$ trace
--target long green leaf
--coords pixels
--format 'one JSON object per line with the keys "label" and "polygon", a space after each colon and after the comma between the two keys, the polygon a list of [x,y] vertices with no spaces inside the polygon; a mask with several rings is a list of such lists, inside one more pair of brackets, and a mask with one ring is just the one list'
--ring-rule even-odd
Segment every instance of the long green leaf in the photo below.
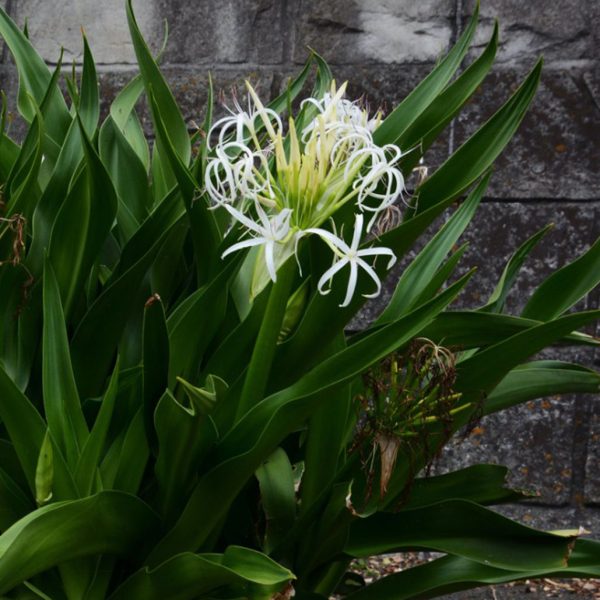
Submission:
{"label": "long green leaf", "polygon": [[[139,67],[147,94],[154,97],[156,103],[151,103],[151,112],[155,128],[158,119],[162,118],[168,131],[175,150],[184,165],[188,166],[191,155],[191,149],[189,137],[185,123],[174,97],[150,52],[141,34],[133,12],[131,0],[127,0],[126,9],[130,32]],[[157,106],[160,111],[160,116],[155,111]]]}
{"label": "long green leaf", "polygon": [[541,73],[542,61],[540,60],[519,88],[500,110],[470,138],[434,173],[417,189],[418,198],[417,211],[421,212],[448,195],[458,195],[462,189],[470,185],[488,169],[513,136],[524,116],[533,98],[538,85]]}
{"label": "long green leaf", "polygon": [[396,142],[404,150],[410,149],[402,163],[402,168],[406,172],[415,167],[420,158],[436,139],[443,130],[447,126],[478,88],[493,65],[498,45],[498,26],[496,22],[490,41],[478,59],[474,62],[450,84],[436,98],[428,107],[400,137]]}
{"label": "long green leaf", "polygon": [[61,303],[59,289],[51,264],[46,261],[43,284],[43,324],[42,371],[44,407],[46,417],[51,434],[57,442],[61,451],[74,470],[89,433],[82,410],[72,368],[64,315]]}
{"label": "long green leaf", "polygon": [[518,580],[553,577],[600,577],[600,548],[597,542],[579,539],[575,543],[575,547],[569,558],[569,566],[559,569],[527,570],[529,571],[501,569],[456,556],[447,556],[430,562],[383,578],[348,596],[352,600],[422,600],[430,598],[442,597],[447,594],[486,585],[495,585]]}
{"label": "long green leaf", "polygon": [[82,450],[81,455],[76,467],[75,476],[79,489],[84,497],[92,493],[103,451],[105,447],[113,413],[117,395],[119,372],[119,365],[117,361],[106,391],[102,398],[99,411],[89,436]]}
{"label": "long green leaf", "polygon": [[[44,61],[35,50],[27,38],[9,17],[4,9],[0,7],[0,32],[15,59],[19,76],[19,85],[18,106],[19,110],[26,120],[30,122],[35,118],[35,111],[31,104],[31,97],[40,106],[51,79],[50,72]],[[71,120],[61,91],[57,86],[52,89],[52,97],[50,111],[52,117],[49,121],[49,131],[53,138],[60,144]]]}
{"label": "long green leaf", "polygon": [[296,516],[296,494],[294,484],[293,468],[286,453],[282,448],[278,448],[261,464],[256,473],[260,488],[261,500],[266,520],[266,527],[264,543],[264,550],[268,553],[286,536]]}
{"label": "long green leaf", "polygon": [[469,24],[454,47],[440,63],[394,110],[377,129],[374,135],[374,140],[377,144],[382,145],[395,142],[408,128],[427,108],[443,90],[459,67],[467,52],[476,29],[479,13],[479,1],[477,3]]}
{"label": "long green leaf", "polygon": [[184,161],[177,153],[172,134],[168,128],[168,121],[163,118],[163,111],[160,107],[156,97],[151,90],[148,94],[154,111],[154,122],[157,135],[157,140],[161,143],[156,148],[168,163],[178,185],[184,202],[190,223],[192,237],[196,254],[196,267],[199,285],[210,280],[216,269],[215,265],[218,260],[217,250],[221,240],[213,212],[209,210],[209,205],[205,196],[197,197],[198,187]]}
{"label": "long green leaf", "polygon": [[150,195],[147,174],[143,164],[115,123],[113,119],[109,116],[100,130],[99,139],[99,151],[101,159],[112,179],[119,201],[117,220],[124,239],[128,241],[148,215],[148,206]]}
{"label": "long green leaf", "polygon": [[49,247],[49,257],[56,273],[65,309],[65,314],[69,317],[82,287],[93,265],[97,262],[99,253],[112,227],[117,210],[117,197],[110,178],[79,121],[86,160],[85,169],[77,178],[58,214],[52,230]]}
{"label": "long green leaf", "polygon": [[231,586],[246,598],[255,599],[273,597],[287,581],[294,579],[293,574],[264,555],[247,548],[230,546],[223,555],[182,553],[166,561],[154,569],[144,568],[136,573],[122,585],[110,596],[108,600],[163,600],[167,597],[171,600],[193,600],[197,598],[209,598],[214,594],[219,595],[219,589]]}
{"label": "long green leaf", "polygon": [[[431,325],[424,330],[423,336],[432,339],[445,346],[466,349],[490,346],[533,327],[539,326],[542,322],[508,315],[474,311],[453,311],[440,314]],[[597,346],[599,343],[597,339],[582,333],[573,333],[562,337],[559,341],[564,344]]]}
{"label": "long green leaf", "polygon": [[63,562],[82,557],[106,554],[129,556],[147,539],[148,533],[158,526],[156,517],[149,507],[136,497],[115,491],[107,491],[84,499],[56,503],[37,509],[16,523],[0,537],[0,593],[5,593],[31,577]]}
{"label": "long green leaf", "polygon": [[517,277],[524,262],[531,251],[544,236],[553,228],[552,223],[539,231],[524,242],[512,255],[505,267],[499,281],[487,302],[487,303],[478,310],[490,312],[502,312],[508,294]]}
{"label": "long green leaf", "polygon": [[149,148],[139,119],[135,111],[135,106],[144,90],[144,81],[139,73],[121,90],[112,103],[110,109],[110,116],[113,120],[142,163],[146,172],[148,172],[150,165],[150,159]]}
{"label": "long green leaf", "polygon": [[597,393],[600,389],[600,374],[592,370],[584,369],[579,366],[566,363],[548,364],[543,361],[534,361],[509,372],[487,397],[483,405],[483,414],[489,414],[532,400],[558,394],[579,393]]}
{"label": "long green leaf", "polygon": [[572,306],[600,283],[600,239],[592,245],[590,249],[574,261],[550,275],[535,291],[523,311],[522,316],[528,318],[532,318],[544,321],[550,320],[562,314]]}
{"label": "long green leaf", "polygon": [[[189,369],[198,365],[204,351],[211,340],[225,313],[228,283],[240,267],[242,257],[235,257],[224,264],[221,270],[212,281],[192,294],[176,308],[167,320],[170,346],[169,377],[169,385],[173,386],[177,376],[187,377]],[[194,337],[189,335],[189,331],[195,331]]]}
{"label": "long green leaf", "polygon": [[[0,402],[0,416],[11,440],[33,495],[35,494],[35,475],[39,453],[47,430],[46,424],[36,409],[25,395],[20,391],[6,374],[5,370],[0,367],[0,390],[2,394],[2,402]],[[72,498],[77,496],[75,485],[57,445],[53,449],[55,475],[54,479],[55,497],[64,498]]]}
{"label": "long green leaf", "polygon": [[411,486],[409,494],[401,510],[408,510],[433,504],[451,498],[471,501],[480,504],[496,504],[516,501],[524,496],[508,488],[506,481],[509,471],[506,467],[492,464],[478,464],[445,474],[437,476],[417,478]]}
{"label": "long green leaf", "polygon": [[512,336],[476,354],[458,365],[457,372],[456,390],[463,394],[463,400],[473,400],[482,394],[488,394],[510,370],[537,352],[560,339],[564,336],[588,323],[600,318],[600,311],[589,311],[565,316],[550,322],[533,327]]}
{"label": "long green leaf", "polygon": [[389,322],[410,311],[419,295],[425,288],[445,258],[469,224],[487,188],[490,177],[490,174],[482,179],[475,189],[471,192],[463,204],[451,217],[403,272],[397,284],[391,299],[385,309],[374,323],[378,325]]}
{"label": "long green leaf", "polygon": [[98,83],[95,64],[85,33],[83,36],[84,48],[84,54],[80,96],[78,107],[78,112],[87,135],[89,138],[93,138],[98,125],[100,110]]}
{"label": "long green leaf", "polygon": [[218,436],[213,424],[207,414],[207,410],[195,396],[190,396],[191,401],[189,408],[177,402],[171,393],[167,390],[159,401],[154,414],[154,425],[157,434],[159,450],[155,468],[155,473],[159,488],[159,505],[167,523],[172,524],[175,517],[184,505],[189,491],[193,487],[201,460],[216,441]]}
{"label": "long green leaf", "polygon": [[345,550],[351,556],[362,557],[405,549],[427,549],[454,554],[486,565],[513,570],[556,569],[566,566],[566,561],[573,538],[549,534],[519,524],[499,514],[468,501],[460,500],[447,500],[436,504],[397,513],[380,513],[354,522],[351,527],[349,540]]}
{"label": "long green leaf", "polygon": [[142,362],[143,366],[143,404],[144,418],[148,440],[152,449],[157,451],[157,442],[153,419],[156,406],[168,386],[169,356],[170,352],[167,326],[163,304],[159,296],[155,294],[147,301],[144,309]]}

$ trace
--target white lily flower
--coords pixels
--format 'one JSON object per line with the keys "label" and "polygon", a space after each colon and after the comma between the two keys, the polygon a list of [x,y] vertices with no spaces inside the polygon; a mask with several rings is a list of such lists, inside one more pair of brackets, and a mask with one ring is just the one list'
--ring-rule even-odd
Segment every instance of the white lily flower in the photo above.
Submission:
{"label": "white lily flower", "polygon": [[259,222],[254,221],[230,205],[226,204],[224,206],[233,217],[250,231],[256,233],[254,237],[236,243],[231,246],[222,254],[222,258],[238,250],[255,246],[264,246],[265,263],[271,280],[276,282],[276,270],[274,253],[276,244],[282,244],[286,242],[290,232],[290,218],[292,213],[292,209],[284,209],[274,216],[269,217],[260,204],[256,202],[255,207]]}
{"label": "white lily flower", "polygon": [[237,144],[244,144],[248,137],[252,138],[256,138],[257,132],[257,120],[266,126],[270,134],[273,129],[271,122],[275,122],[280,131],[282,126],[279,115],[271,109],[265,107],[261,104],[256,102],[257,96],[249,85],[248,86],[251,92],[248,98],[248,110],[244,110],[237,101],[234,101],[234,111],[226,106],[226,110],[231,114],[222,118],[215,122],[210,129],[208,136],[210,148],[210,140],[214,131],[219,131],[218,140],[219,145],[226,143],[227,138],[235,134],[234,139]]}
{"label": "white lily flower", "polygon": [[355,222],[352,240],[349,245],[341,238],[328,231],[318,228],[312,228],[305,230],[303,234],[311,233],[317,235],[327,243],[334,253],[334,261],[332,265],[320,278],[317,285],[318,292],[326,296],[331,290],[331,279],[347,265],[351,268],[345,297],[340,307],[348,306],[354,294],[357,283],[359,266],[367,273],[376,285],[376,291],[370,294],[364,294],[364,297],[371,298],[376,297],[381,292],[381,282],[375,270],[364,259],[365,257],[385,255],[389,257],[387,269],[391,268],[396,261],[396,256],[391,249],[384,247],[374,247],[359,249],[363,226],[363,215],[359,214],[355,216]]}

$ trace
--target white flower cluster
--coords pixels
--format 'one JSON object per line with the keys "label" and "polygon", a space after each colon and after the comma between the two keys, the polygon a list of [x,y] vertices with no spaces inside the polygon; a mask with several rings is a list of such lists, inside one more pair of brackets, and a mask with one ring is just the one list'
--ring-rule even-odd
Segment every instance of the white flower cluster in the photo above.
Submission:
{"label": "white flower cluster", "polygon": [[[382,247],[360,248],[363,235],[369,232],[379,215],[393,205],[404,191],[404,180],[398,164],[402,154],[397,145],[376,146],[371,135],[380,123],[380,114],[373,119],[359,105],[344,98],[346,84],[337,89],[333,83],[331,91],[321,99],[309,98],[302,103],[298,120],[290,118],[286,136],[281,118],[272,110],[264,106],[250,84],[247,111],[236,104],[236,110],[215,123],[209,133],[209,141],[216,137],[205,172],[205,188],[215,207],[223,207],[251,236],[230,246],[223,256],[244,248],[261,246],[269,278],[275,282],[278,267],[296,251],[301,238],[310,235],[319,236],[333,252],[333,264],[320,278],[317,287],[321,294],[329,293],[331,279],[348,264],[350,270],[346,295],[341,306],[349,305],[356,288],[360,266],[375,283],[376,291],[366,297],[379,295],[381,283],[373,267],[364,258],[383,255],[388,257],[387,269],[397,260],[391,249]],[[351,201],[357,210],[351,243],[347,244],[343,238],[321,227],[336,211]],[[364,229],[364,212],[371,216]]]}

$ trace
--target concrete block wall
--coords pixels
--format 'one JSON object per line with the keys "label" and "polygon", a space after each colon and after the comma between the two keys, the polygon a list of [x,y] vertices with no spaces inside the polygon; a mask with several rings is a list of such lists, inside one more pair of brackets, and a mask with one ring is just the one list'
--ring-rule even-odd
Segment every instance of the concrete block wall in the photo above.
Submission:
{"label": "concrete block wall", "polygon": [[[499,160],[488,196],[465,239],[472,243],[463,263],[481,267],[462,301],[465,306],[483,300],[492,289],[508,256],[519,243],[550,221],[556,226],[530,259],[510,301],[512,310],[520,310],[533,288],[553,270],[584,251],[600,233],[600,62],[597,57],[600,38],[600,2],[596,0],[482,0],[481,23],[472,57],[483,48],[498,17],[502,36],[496,67],[464,111],[428,154],[427,163],[434,169],[504,102],[542,53],[546,60],[540,90],[520,130]],[[349,79],[351,95],[364,95],[371,106],[393,107],[424,77],[458,37],[473,9],[473,0],[147,0],[133,0],[139,25],[155,51],[162,44],[164,19],[169,22],[169,41],[163,60],[164,69],[190,123],[202,121],[209,69],[219,90],[242,89],[244,79],[248,77],[265,97],[281,92],[288,77],[298,71],[312,46],[327,59],[339,80]],[[573,396],[540,400],[484,420],[465,441],[451,445],[438,468],[443,469],[484,460],[510,465],[515,485],[539,491],[539,497],[528,510],[535,512],[537,506],[552,507],[552,526],[565,527],[584,522],[600,537],[600,519],[594,507],[600,504],[600,404],[598,397]],[[55,64],[62,44],[66,62],[82,60],[80,28],[84,28],[99,66],[102,92],[109,99],[135,72],[135,63],[125,18],[124,0],[4,0],[0,2],[21,27],[27,18],[31,40],[48,62]],[[17,80],[12,62],[5,48],[0,67],[0,85],[14,98]],[[600,358],[588,350],[576,349],[550,353],[598,366]],[[356,324],[363,326],[377,309],[377,303],[365,311]],[[598,306],[599,294],[595,291],[582,305]]]}

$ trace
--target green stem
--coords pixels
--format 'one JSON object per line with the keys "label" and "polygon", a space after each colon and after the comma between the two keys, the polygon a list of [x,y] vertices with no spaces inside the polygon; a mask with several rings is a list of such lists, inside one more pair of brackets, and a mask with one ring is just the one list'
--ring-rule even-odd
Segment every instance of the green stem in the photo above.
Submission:
{"label": "green stem", "polygon": [[248,368],[238,406],[236,420],[240,418],[263,398],[271,368],[279,335],[285,314],[288,300],[295,273],[295,264],[293,259],[289,259],[279,270],[277,274],[277,281],[273,284],[264,316]]}

